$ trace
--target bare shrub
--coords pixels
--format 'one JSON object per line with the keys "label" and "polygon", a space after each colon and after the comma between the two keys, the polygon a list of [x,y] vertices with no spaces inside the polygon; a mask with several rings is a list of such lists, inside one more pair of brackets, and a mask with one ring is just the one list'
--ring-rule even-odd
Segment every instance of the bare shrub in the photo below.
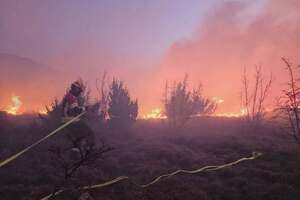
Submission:
{"label": "bare shrub", "polygon": [[91,121],[96,122],[97,125],[104,125],[106,124],[106,120],[108,116],[108,96],[109,88],[108,83],[107,74],[108,73],[104,72],[100,80],[97,78],[95,83],[97,94],[98,92],[98,97],[97,97],[95,102],[94,103],[89,105],[88,110],[88,119]]}
{"label": "bare shrub", "polygon": [[300,70],[300,66],[294,66],[288,59],[284,58],[282,58],[282,60],[286,66],[286,69],[289,74],[289,80],[287,84],[287,88],[282,91],[282,94],[278,100],[278,109],[276,110],[280,111],[281,116],[283,120],[285,130],[294,137],[295,141],[300,144],[300,78],[295,75],[299,75],[298,71]]}
{"label": "bare shrub", "polygon": [[201,85],[196,88],[190,89],[188,87],[188,76],[186,75],[183,80],[184,81],[174,82],[172,87],[168,87],[168,83],[166,83],[164,100],[163,100],[165,112],[169,123],[173,128],[179,128],[184,126],[192,116],[201,115],[210,114],[214,112],[216,108],[216,104],[211,100],[207,98],[203,97]]}
{"label": "bare shrub", "polygon": [[101,79],[100,84],[98,78],[96,81],[96,86],[98,93],[99,96],[97,101],[99,104],[99,110],[100,114],[103,119],[106,119],[108,110],[108,94],[109,90],[107,84],[108,86],[107,74],[108,73],[104,72]]}
{"label": "bare shrub", "polygon": [[256,70],[254,76],[254,84],[252,89],[250,86],[250,81],[245,68],[242,77],[241,102],[242,107],[245,111],[245,119],[248,124],[253,126],[255,127],[259,125],[264,121],[266,112],[265,107],[265,102],[269,94],[273,80],[272,73],[268,79],[265,79],[263,74],[262,71],[262,67],[257,65]]}
{"label": "bare shrub", "polygon": [[[79,176],[79,171],[87,171],[92,169],[98,159],[102,158],[103,154],[112,150],[111,148],[106,146],[102,142],[102,145],[98,147],[92,142],[85,142],[89,140],[89,138],[85,136],[79,137],[74,137],[71,132],[65,141],[64,145],[58,146],[52,146],[49,150],[52,163],[56,171],[55,173],[57,177],[56,183],[53,188],[52,195],[51,199],[55,199],[58,193],[57,192],[61,190],[66,191],[64,192],[79,193],[75,196],[80,196],[80,191],[79,187],[81,182],[85,181]],[[81,128],[84,126],[77,126],[77,128]],[[87,131],[82,129],[81,131]]]}

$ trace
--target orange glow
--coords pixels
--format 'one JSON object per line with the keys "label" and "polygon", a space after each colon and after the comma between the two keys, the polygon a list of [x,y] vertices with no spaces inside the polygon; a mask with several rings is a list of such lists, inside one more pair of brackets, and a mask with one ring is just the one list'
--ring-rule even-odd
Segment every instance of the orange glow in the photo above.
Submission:
{"label": "orange glow", "polygon": [[[10,50],[7,54],[3,52],[0,61],[0,89],[1,93],[0,104],[1,109],[10,110],[6,105],[11,105],[10,100],[12,92],[21,96],[23,103],[20,112],[38,112],[46,105],[50,105],[55,97],[62,98],[70,84],[76,77],[81,76],[88,82],[91,89],[91,99],[98,98],[98,92],[94,84],[96,79],[101,78],[101,72],[108,70],[108,84],[113,76],[125,82],[133,98],[139,99],[139,118],[157,118],[156,114],[151,113],[152,108],[159,107],[163,96],[166,81],[171,88],[173,81],[181,81],[186,73],[189,77],[188,81],[191,88],[201,85],[205,97],[216,97],[218,115],[231,116],[240,116],[240,98],[239,94],[242,87],[241,77],[245,68],[249,77],[249,83],[253,82],[255,66],[261,65],[266,76],[272,72],[275,77],[270,95],[266,100],[266,105],[273,105],[275,98],[280,96],[289,77],[280,58],[284,56],[296,65],[300,63],[299,53],[300,49],[299,41],[300,29],[299,23],[300,17],[300,1],[292,0],[267,0],[263,1],[220,1],[203,15],[198,11],[199,22],[187,16],[191,23],[186,31],[180,26],[175,26],[170,33],[165,29],[157,29],[160,33],[156,34],[157,38],[149,37],[152,30],[143,30],[139,26],[144,24],[142,18],[133,22],[128,14],[130,24],[124,24],[124,31],[121,35],[113,28],[107,27],[107,31],[111,31],[117,41],[106,42],[108,34],[102,34],[102,28],[99,33],[93,32],[89,35],[82,35],[80,31],[74,31],[76,41],[71,48],[66,48],[71,40],[64,40],[71,29],[66,33],[57,35],[46,34],[38,34],[38,27],[32,27],[18,21],[30,32],[33,39],[37,36],[42,36],[41,40],[51,48],[43,48],[39,51],[39,47],[31,44],[27,37],[20,37],[12,28],[11,33],[17,34],[4,34],[11,38],[6,40],[4,48]],[[61,51],[52,53],[55,44],[50,41],[63,41],[68,43],[57,43],[56,49]],[[160,21],[158,17],[154,22],[160,25],[170,21]],[[17,27],[13,18],[7,23],[14,23],[7,28]],[[113,18],[112,23],[107,22],[107,26],[114,25],[117,21]],[[10,42],[20,41],[22,47]],[[177,23],[176,19],[168,24],[172,26]],[[139,42],[135,42],[135,35],[139,35]],[[25,54],[33,59],[24,58]],[[152,43],[159,40],[159,45]],[[89,26],[92,20],[87,20]],[[155,17],[161,16],[152,13]],[[27,22],[32,21],[23,19]]]}
{"label": "orange glow", "polygon": [[22,114],[19,112],[20,106],[21,108],[22,102],[20,101],[20,97],[18,96],[14,96],[14,94],[11,98],[12,105],[11,105],[6,109],[5,110],[7,113],[15,115],[20,114]]}
{"label": "orange glow", "polygon": [[155,109],[151,110],[151,112],[143,116],[143,119],[164,119],[167,117],[162,114],[162,110],[159,108],[153,108]]}
{"label": "orange glow", "polygon": [[212,100],[217,104],[222,104],[224,101],[225,100],[217,97],[213,97]]}
{"label": "orange glow", "polygon": [[38,113],[42,115],[46,115],[47,114],[47,110],[43,109],[38,110]]}
{"label": "orange glow", "polygon": [[[233,112],[217,113],[210,115],[213,116],[220,117],[237,118],[242,117],[247,115],[247,109],[245,108],[241,108],[239,112]],[[141,118],[146,120],[153,119],[164,119],[168,118],[166,116],[162,114],[162,109],[158,108],[154,108],[149,113],[144,115],[144,116]],[[217,104],[220,104],[224,102],[224,100],[223,99],[213,98],[214,102],[215,100]],[[196,117],[195,115],[194,117]]]}
{"label": "orange glow", "polygon": [[220,113],[214,114],[214,116],[221,117],[227,117],[231,118],[235,117],[236,118],[242,117],[246,115],[247,115],[247,110],[246,108],[242,108],[241,107],[240,112],[235,113],[231,112],[225,113]]}

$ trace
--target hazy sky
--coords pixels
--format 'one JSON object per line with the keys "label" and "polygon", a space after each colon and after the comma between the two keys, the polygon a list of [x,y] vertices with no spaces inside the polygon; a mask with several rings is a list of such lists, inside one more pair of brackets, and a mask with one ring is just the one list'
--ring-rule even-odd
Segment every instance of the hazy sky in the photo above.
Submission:
{"label": "hazy sky", "polygon": [[141,82],[136,78],[136,74],[147,74],[156,70],[161,59],[171,44],[177,40],[190,37],[203,18],[215,5],[217,1],[181,0],[96,0],[83,1],[71,0],[67,1],[55,0],[48,1],[30,0],[22,1],[12,0],[2,1],[0,3],[0,52],[13,54],[30,58],[36,61],[75,75],[74,78],[81,76],[93,84],[96,77],[106,69],[111,76],[117,76],[125,80],[134,93],[139,91],[137,86]]}
{"label": "hazy sky", "polygon": [[7,52],[22,56],[28,57],[38,61],[58,67],[57,64],[66,63],[67,68],[76,67],[90,67],[88,63],[79,61],[82,57],[85,62],[88,58],[93,60],[98,59],[99,64],[92,63],[96,66],[101,66],[101,58],[105,59],[109,57],[119,62],[135,60],[139,63],[146,60],[154,63],[173,42],[179,39],[189,37],[206,13],[210,9],[215,5],[216,1],[185,0],[94,0],[85,1],[73,0],[51,0],[47,1],[31,0],[22,1],[18,0],[1,0],[0,5],[0,52]]}
{"label": "hazy sky", "polygon": [[262,64],[267,75],[273,70],[277,82],[275,86],[282,84],[282,66],[280,62],[280,56],[286,56],[294,59],[299,51],[300,17],[299,11],[300,5],[299,0],[145,0],[91,0],[87,1],[71,0],[67,1],[59,0],[42,1],[38,0],[0,0],[0,52],[13,54],[26,57],[73,75],[75,79],[80,75],[92,85],[96,77],[106,70],[110,75],[119,77],[127,83],[132,95],[139,98],[143,114],[160,104],[163,85],[166,79],[171,80],[181,78],[188,72],[193,85],[201,81],[204,86],[204,93],[210,96],[217,96],[225,100],[223,110],[227,112],[239,109],[238,97],[241,69],[245,66],[251,70],[256,64]]}

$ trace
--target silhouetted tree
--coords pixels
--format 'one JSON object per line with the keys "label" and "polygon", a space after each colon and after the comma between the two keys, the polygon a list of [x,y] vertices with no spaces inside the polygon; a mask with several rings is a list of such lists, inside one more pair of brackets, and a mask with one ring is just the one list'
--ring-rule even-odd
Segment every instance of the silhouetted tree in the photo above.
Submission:
{"label": "silhouetted tree", "polygon": [[242,77],[241,102],[242,106],[245,111],[245,118],[247,123],[256,127],[258,125],[264,120],[266,112],[265,109],[265,101],[269,94],[273,78],[272,77],[272,73],[270,77],[266,82],[262,73],[262,67],[257,65],[254,77],[254,87],[250,89],[249,78],[245,68]]}
{"label": "silhouetted tree", "polygon": [[138,113],[138,102],[136,98],[136,100],[132,100],[129,93],[128,89],[124,86],[124,82],[113,79],[108,96],[108,113],[110,120],[110,125],[114,128],[129,128],[132,123],[136,120]]}
{"label": "silhouetted tree", "polygon": [[177,82],[174,83],[173,87],[169,88],[168,84],[166,84],[164,102],[165,113],[167,117],[168,121],[172,127],[177,128],[184,126],[191,117],[197,115],[201,115],[210,114],[214,112],[216,108],[216,103],[211,100],[207,98],[203,97],[201,90],[201,86],[198,86],[198,88],[193,88],[192,90],[188,89],[187,83],[188,77],[186,75],[183,81]]}
{"label": "silhouetted tree", "polygon": [[[287,88],[283,90],[283,94],[279,99],[279,106],[278,110],[281,111],[282,116],[285,123],[285,130],[294,137],[295,141],[300,144],[300,78],[295,75],[299,75],[300,66],[295,67],[288,59],[284,58],[282,58],[282,59],[286,66],[286,68],[289,74],[289,81],[287,84]],[[299,71],[298,73],[295,72]]]}

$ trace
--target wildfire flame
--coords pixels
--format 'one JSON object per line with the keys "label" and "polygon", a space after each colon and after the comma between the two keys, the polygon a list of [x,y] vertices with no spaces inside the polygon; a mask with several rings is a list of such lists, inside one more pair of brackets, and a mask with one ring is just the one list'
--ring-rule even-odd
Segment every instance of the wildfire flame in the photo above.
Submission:
{"label": "wildfire flame", "polygon": [[[217,113],[213,114],[213,116],[222,117],[228,117],[230,118],[235,117],[237,118],[242,117],[246,115],[247,115],[247,109],[245,108],[241,108],[239,112],[231,112],[221,113]],[[224,99],[217,97],[213,97],[212,99],[216,104],[220,104],[224,103]]]}
{"label": "wildfire flame", "polygon": [[234,113],[223,113],[215,114],[215,116],[222,117],[231,117],[229,118],[234,117],[238,117],[236,118],[241,117],[242,117],[246,115],[247,115],[247,110],[246,108],[242,108],[241,107],[240,112]]}
{"label": "wildfire flame", "polygon": [[11,99],[12,105],[8,107],[9,108],[5,110],[7,113],[15,115],[20,114],[19,112],[20,106],[21,108],[22,102],[20,101],[20,97],[18,96],[12,96]]}
{"label": "wildfire flame", "polygon": [[213,97],[212,100],[217,104],[222,104],[224,101],[225,100],[217,97]]}
{"label": "wildfire flame", "polygon": [[143,116],[143,119],[164,119],[167,117],[162,114],[162,110],[160,108],[156,108],[154,109],[149,113]]}
{"label": "wildfire flame", "polygon": [[[213,116],[220,117],[237,118],[242,117],[246,115],[247,115],[247,109],[245,108],[241,108],[239,112],[235,112],[221,113],[216,113],[211,115]],[[143,119],[147,119],[145,120],[152,119],[164,119],[168,118],[166,116],[162,114],[162,110],[160,108],[156,108],[152,110],[151,111],[151,112],[143,116]],[[222,99],[215,99],[215,102],[219,104],[223,103],[225,101]]]}
{"label": "wildfire flame", "polygon": [[41,109],[37,111],[39,112],[38,113],[42,115],[46,115],[48,113],[46,109]]}

